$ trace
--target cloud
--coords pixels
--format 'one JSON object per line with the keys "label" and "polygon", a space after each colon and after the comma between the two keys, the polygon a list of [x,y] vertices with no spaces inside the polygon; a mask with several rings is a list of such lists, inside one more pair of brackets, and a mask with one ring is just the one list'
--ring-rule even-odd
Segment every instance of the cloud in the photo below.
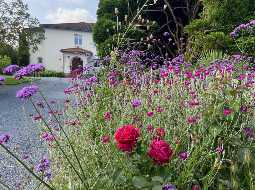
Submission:
{"label": "cloud", "polygon": [[[55,11],[52,11],[47,14],[45,18],[49,23],[57,23],[74,22],[95,22],[96,19],[90,14],[88,10],[79,8],[71,9],[59,8]],[[72,0],[74,1],[76,0]]]}

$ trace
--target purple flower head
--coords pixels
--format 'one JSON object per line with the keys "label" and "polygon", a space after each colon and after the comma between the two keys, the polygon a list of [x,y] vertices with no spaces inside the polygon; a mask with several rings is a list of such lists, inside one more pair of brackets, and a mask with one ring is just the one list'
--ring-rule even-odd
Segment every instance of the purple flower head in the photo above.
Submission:
{"label": "purple flower head", "polygon": [[141,100],[137,99],[133,99],[135,100],[131,100],[133,101],[131,102],[133,107],[136,108],[140,106],[141,106],[142,103]]}
{"label": "purple flower head", "polygon": [[41,137],[42,137],[43,141],[44,139],[45,141],[50,143],[54,141],[55,139],[56,138],[52,135],[46,132],[44,133],[43,133]]}
{"label": "purple flower head", "polygon": [[16,80],[20,80],[21,79],[25,76],[31,75],[32,73],[31,69],[27,67],[24,67],[22,68],[16,72],[15,77]]}
{"label": "purple flower head", "polygon": [[1,76],[0,77],[0,85],[4,83],[3,82],[5,81],[5,78]]}
{"label": "purple flower head", "polygon": [[39,165],[38,163],[35,167],[36,172],[45,172],[50,169],[50,163],[49,159],[45,156],[40,160]]}
{"label": "purple flower head", "polygon": [[251,33],[252,31],[252,29],[255,25],[255,20],[251,20],[250,22],[245,24],[241,24],[234,29],[230,34],[230,36],[234,39],[238,37],[241,31],[248,31],[246,32]]}
{"label": "purple flower head", "polygon": [[3,69],[3,73],[6,74],[12,75],[13,74],[17,71],[19,70],[19,66],[17,65],[10,65],[8,66]]}
{"label": "purple flower head", "polygon": [[224,150],[223,146],[220,146],[215,149],[215,150],[218,154],[222,154]]}
{"label": "purple flower head", "polygon": [[44,66],[43,64],[30,64],[26,67],[32,72],[38,72],[43,71],[45,67]]}
{"label": "purple flower head", "polygon": [[178,156],[180,157],[178,158],[184,161],[188,159],[189,155],[189,153],[185,151],[181,151],[183,152],[180,152]]}
{"label": "purple flower head", "polygon": [[24,87],[20,90],[17,92],[16,97],[22,99],[27,99],[34,95],[38,92],[39,89],[38,86],[32,85],[30,86]]}
{"label": "purple flower head", "polygon": [[6,134],[2,135],[0,135],[0,144],[8,143],[10,139],[10,135]]}
{"label": "purple flower head", "polygon": [[177,190],[175,186],[171,184],[167,184],[163,186],[162,190]]}
{"label": "purple flower head", "polygon": [[243,130],[244,133],[247,138],[254,138],[255,134],[253,128],[249,127],[245,127]]}
{"label": "purple flower head", "polygon": [[97,83],[98,80],[96,76],[94,76],[90,77],[90,78],[85,80],[86,85],[90,85],[89,86],[94,84]]}

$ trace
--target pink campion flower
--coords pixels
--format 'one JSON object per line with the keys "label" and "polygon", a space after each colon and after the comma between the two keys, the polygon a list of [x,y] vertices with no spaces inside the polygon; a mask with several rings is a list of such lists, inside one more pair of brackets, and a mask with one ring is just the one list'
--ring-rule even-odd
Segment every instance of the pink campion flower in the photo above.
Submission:
{"label": "pink campion flower", "polygon": [[159,113],[161,113],[165,110],[160,106],[159,105],[156,109],[156,111]]}
{"label": "pink campion flower", "polygon": [[154,112],[150,111],[148,112],[147,113],[148,118],[149,117],[153,117],[154,116]]}
{"label": "pink campion flower", "polygon": [[240,74],[238,78],[238,79],[242,81],[243,80],[247,77],[246,76],[245,74]]}
{"label": "pink campion flower", "polygon": [[199,101],[197,99],[193,99],[188,102],[188,103],[190,107],[200,106],[199,105]]}
{"label": "pink campion flower", "polygon": [[194,78],[193,73],[190,71],[186,71],[185,74],[186,78],[190,79]]}
{"label": "pink campion flower", "polygon": [[221,154],[222,154],[224,150],[223,146],[220,146],[215,149],[216,153]]}
{"label": "pink campion flower", "polygon": [[165,129],[160,127],[161,128],[157,128],[156,131],[156,137],[154,138],[159,139],[160,139],[164,138],[165,134],[166,134]]}
{"label": "pink campion flower", "polygon": [[160,76],[163,78],[167,78],[169,76],[169,72],[165,70],[161,70],[160,72]]}
{"label": "pink campion flower", "polygon": [[233,111],[229,108],[225,108],[223,112],[224,116],[229,116],[232,112]]}
{"label": "pink campion flower", "polygon": [[171,74],[172,72],[173,74],[174,68],[171,64],[168,68],[168,70]]}
{"label": "pink campion flower", "polygon": [[153,133],[154,129],[153,125],[149,124],[149,126],[148,124],[146,129],[149,133]]}
{"label": "pink campion flower", "polygon": [[105,144],[106,144],[110,142],[110,136],[108,135],[104,135],[101,140],[102,143]]}
{"label": "pink campion flower", "polygon": [[198,185],[192,185],[192,190],[201,190],[201,187]]}
{"label": "pink campion flower", "polygon": [[43,119],[42,118],[42,116],[40,115],[35,115],[37,116],[33,116],[33,120],[36,121]]}
{"label": "pink campion flower", "polygon": [[106,121],[110,121],[112,116],[110,112],[105,112],[104,115],[104,120]]}
{"label": "pink campion flower", "polygon": [[185,80],[184,83],[185,86],[189,86],[191,83],[191,81],[189,80]]}
{"label": "pink campion flower", "polygon": [[189,116],[187,119],[187,123],[193,125],[191,124],[195,124],[198,123],[198,119],[200,119],[196,116]]}

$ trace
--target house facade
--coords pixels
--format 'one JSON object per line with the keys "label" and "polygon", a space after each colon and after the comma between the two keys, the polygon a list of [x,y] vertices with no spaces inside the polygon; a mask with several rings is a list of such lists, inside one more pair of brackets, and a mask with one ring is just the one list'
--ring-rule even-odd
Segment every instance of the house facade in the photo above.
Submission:
{"label": "house facade", "polygon": [[41,26],[45,32],[45,38],[38,46],[38,50],[35,52],[30,51],[30,63],[41,63],[45,66],[46,70],[60,72],[67,74],[71,73],[78,68],[83,67],[94,66],[96,63],[96,48],[95,44],[93,40],[92,31],[93,24],[91,23],[79,22],[81,23],[72,23],[50,24],[42,24]]}

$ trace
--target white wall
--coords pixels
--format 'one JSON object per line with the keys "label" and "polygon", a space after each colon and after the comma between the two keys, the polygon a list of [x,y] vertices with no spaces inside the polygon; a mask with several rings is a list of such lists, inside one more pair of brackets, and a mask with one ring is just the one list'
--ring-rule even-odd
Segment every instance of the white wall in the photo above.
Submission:
{"label": "white wall", "polygon": [[30,63],[38,63],[38,57],[42,57],[43,59],[43,63],[45,66],[47,71],[48,70],[62,72],[64,71],[63,64],[63,54],[59,51],[62,49],[70,48],[74,48],[75,47],[74,40],[74,34],[78,34],[82,35],[82,45],[83,46],[79,47],[93,52],[94,57],[96,54],[96,48],[93,41],[92,33],[63,30],[49,29],[45,29],[45,40],[38,46],[38,50],[34,53],[30,51]]}

